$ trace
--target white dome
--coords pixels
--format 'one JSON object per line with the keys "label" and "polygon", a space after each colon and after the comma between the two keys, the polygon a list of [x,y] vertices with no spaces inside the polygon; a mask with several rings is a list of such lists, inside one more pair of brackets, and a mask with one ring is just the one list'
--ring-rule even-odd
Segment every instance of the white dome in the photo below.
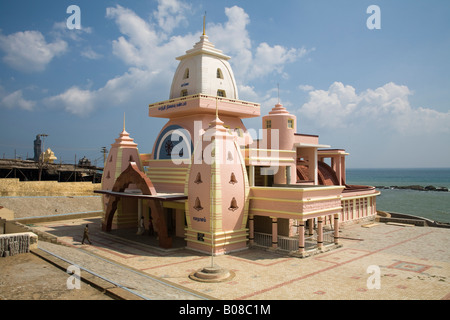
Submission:
{"label": "white dome", "polygon": [[232,69],[228,61],[230,57],[223,54],[222,51],[215,48],[206,35],[201,35],[201,40],[194,45],[193,49],[186,51],[186,54],[177,58],[180,62],[173,78],[170,95],[170,99],[176,98],[189,95],[204,94],[215,96],[222,96],[231,99],[238,99],[238,93],[236,83]]}

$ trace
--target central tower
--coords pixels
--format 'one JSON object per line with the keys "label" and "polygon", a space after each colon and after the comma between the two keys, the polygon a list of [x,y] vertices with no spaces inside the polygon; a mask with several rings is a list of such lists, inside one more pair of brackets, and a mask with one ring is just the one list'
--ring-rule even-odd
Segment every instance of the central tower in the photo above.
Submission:
{"label": "central tower", "polygon": [[173,78],[170,95],[170,99],[173,99],[185,96],[197,94],[204,94],[214,96],[225,97],[231,99],[238,99],[238,92],[233,72],[228,61],[230,57],[226,55],[220,50],[215,48],[215,46],[208,40],[208,36],[203,32],[199,42],[196,43],[192,49],[186,51],[185,55],[175,58],[180,61]]}

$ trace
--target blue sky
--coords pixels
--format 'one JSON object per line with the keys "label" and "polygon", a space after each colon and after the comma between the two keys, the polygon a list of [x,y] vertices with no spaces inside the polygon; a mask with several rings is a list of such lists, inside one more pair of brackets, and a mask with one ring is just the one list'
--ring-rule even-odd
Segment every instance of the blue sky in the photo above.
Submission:
{"label": "blue sky", "polygon": [[[198,0],[193,1],[169,0],[123,1],[101,0],[92,1],[2,0],[0,7],[0,157],[13,158],[15,153],[22,158],[33,157],[33,141],[38,133],[49,134],[44,143],[54,151],[59,160],[68,163],[85,156],[101,165],[101,147],[109,148],[122,130],[123,113],[126,113],[126,128],[143,154],[151,152],[156,136],[166,120],[147,117],[148,104],[168,99],[172,78],[177,65],[176,57],[181,55],[198,41],[202,30],[203,14],[207,11],[207,33],[211,42],[230,56],[241,99],[260,103],[263,116],[277,103],[277,83],[280,88],[281,103],[298,118],[298,132],[319,135],[320,143],[346,149],[350,154],[346,164],[352,168],[405,167],[450,167],[450,2],[445,0],[421,1],[344,0],[336,1],[262,1]],[[81,30],[68,30],[66,22],[71,15],[66,12],[69,5],[78,5],[81,12]],[[369,5],[379,5],[382,29],[368,29],[366,23],[371,14],[366,12]],[[246,128],[261,129],[261,118],[245,120]]]}

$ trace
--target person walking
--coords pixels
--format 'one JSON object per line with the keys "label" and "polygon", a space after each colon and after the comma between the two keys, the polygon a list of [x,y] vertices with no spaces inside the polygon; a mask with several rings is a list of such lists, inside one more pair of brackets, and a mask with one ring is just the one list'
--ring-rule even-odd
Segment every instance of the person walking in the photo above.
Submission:
{"label": "person walking", "polygon": [[86,240],[92,245],[92,241],[91,243],[89,236],[89,232],[88,225],[86,225],[84,229],[84,231],[82,241],[81,243],[84,244],[85,239]]}
{"label": "person walking", "polygon": [[139,225],[138,228],[137,235],[141,235],[144,234],[145,230],[144,222],[144,218],[142,215],[139,221]]}

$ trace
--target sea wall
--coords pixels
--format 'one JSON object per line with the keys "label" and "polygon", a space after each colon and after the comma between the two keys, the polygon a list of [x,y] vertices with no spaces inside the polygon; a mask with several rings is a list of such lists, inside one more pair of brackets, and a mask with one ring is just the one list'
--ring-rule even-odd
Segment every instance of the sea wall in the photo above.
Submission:
{"label": "sea wall", "polygon": [[100,190],[102,185],[98,183],[96,184],[90,182],[68,182],[46,181],[21,181],[17,178],[13,178],[11,179],[0,179],[0,196],[76,196],[95,195],[93,190]]}

